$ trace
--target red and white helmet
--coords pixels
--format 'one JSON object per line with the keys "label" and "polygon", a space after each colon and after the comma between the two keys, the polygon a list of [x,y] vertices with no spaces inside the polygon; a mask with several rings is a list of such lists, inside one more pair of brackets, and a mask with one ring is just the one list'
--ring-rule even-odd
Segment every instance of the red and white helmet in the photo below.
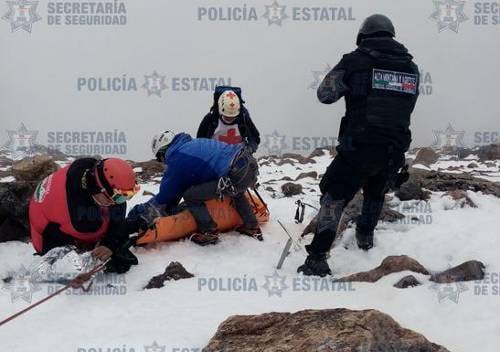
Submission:
{"label": "red and white helmet", "polygon": [[96,180],[97,186],[109,196],[114,202],[121,203],[132,197],[139,189],[136,181],[136,177],[132,167],[127,161],[117,158],[107,158],[109,159],[100,160],[96,165],[94,173]]}
{"label": "red and white helmet", "polygon": [[221,95],[218,100],[218,106],[220,115],[228,117],[237,117],[240,113],[241,104],[238,95],[234,91],[230,90],[225,90]]}

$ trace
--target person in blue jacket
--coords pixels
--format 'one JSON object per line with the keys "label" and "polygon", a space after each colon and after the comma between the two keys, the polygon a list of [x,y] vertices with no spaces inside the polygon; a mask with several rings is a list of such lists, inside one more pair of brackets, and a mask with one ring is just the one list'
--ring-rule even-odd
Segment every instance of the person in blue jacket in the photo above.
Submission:
{"label": "person in blue jacket", "polygon": [[183,198],[198,225],[198,232],[190,237],[195,243],[202,244],[216,243],[218,239],[217,226],[211,217],[205,205],[206,200],[228,196],[233,199],[233,205],[240,215],[244,224],[237,229],[238,232],[262,240],[261,231],[254,213],[244,194],[249,187],[254,187],[257,182],[258,170],[258,165],[250,149],[243,144],[228,144],[212,139],[199,138],[193,139],[189,134],[183,133],[176,134],[171,131],[166,131],[154,137],[152,144],[152,150],[157,160],[166,163],[166,169],[161,182],[159,192],[151,200],[146,203],[135,206],[128,215],[129,223],[135,223],[138,229],[144,229],[153,225],[155,218],[172,212]]}

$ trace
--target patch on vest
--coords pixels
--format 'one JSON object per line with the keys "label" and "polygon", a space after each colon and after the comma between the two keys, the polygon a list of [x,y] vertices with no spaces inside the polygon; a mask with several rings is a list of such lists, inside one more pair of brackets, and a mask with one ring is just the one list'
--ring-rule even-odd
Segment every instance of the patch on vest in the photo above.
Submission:
{"label": "patch on vest", "polygon": [[394,91],[411,94],[415,95],[417,91],[417,85],[418,75],[401,72],[384,70],[378,69],[373,69],[373,75],[372,88],[377,89],[387,90]]}
{"label": "patch on vest", "polygon": [[43,180],[43,181],[39,183],[35,190],[34,195],[34,200],[39,203],[43,202],[43,201],[45,197],[50,191],[51,186],[52,182],[52,175],[51,175],[47,177]]}

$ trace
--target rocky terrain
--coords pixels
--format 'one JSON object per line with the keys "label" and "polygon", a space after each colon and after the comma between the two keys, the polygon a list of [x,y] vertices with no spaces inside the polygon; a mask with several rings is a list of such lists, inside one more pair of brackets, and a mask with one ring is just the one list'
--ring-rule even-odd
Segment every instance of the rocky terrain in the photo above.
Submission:
{"label": "rocky terrain", "polygon": [[[486,254],[496,246],[471,240],[476,235],[447,233],[448,224],[441,223],[446,214],[459,213],[472,219],[499,212],[491,206],[500,195],[500,145],[494,145],[473,150],[455,150],[437,151],[427,148],[412,150],[406,156],[411,178],[398,189],[388,194],[376,233],[376,247],[368,254],[357,250],[353,243],[353,225],[360,212],[363,196],[360,192],[345,209],[330,261],[335,273],[335,284],[356,284],[356,290],[347,295],[336,293],[334,302],[342,305],[334,309],[323,309],[332,292],[317,292],[323,299],[308,295],[307,306],[316,305],[318,309],[304,311],[304,293],[289,292],[296,299],[285,300],[282,307],[260,295],[258,300],[244,296],[224,296],[227,289],[216,288],[214,292],[200,293],[200,281],[219,274],[221,280],[227,277],[261,275],[266,279],[286,240],[273,220],[279,219],[285,222],[295,236],[299,247],[309,240],[314,229],[316,210],[319,205],[319,180],[336,151],[331,148],[317,149],[309,156],[290,154],[260,158],[260,191],[269,204],[272,216],[271,222],[263,228],[265,241],[260,243],[229,234],[211,251],[192,248],[188,241],[135,249],[142,263],[126,276],[135,292],[148,292],[166,305],[166,290],[178,298],[170,310],[190,309],[192,302],[205,302],[199,311],[204,320],[211,320],[211,325],[197,326],[204,331],[198,339],[204,351],[382,351],[458,351],[473,338],[465,334],[458,343],[445,334],[438,345],[430,341],[447,329],[441,324],[450,316],[459,317],[447,311],[428,319],[439,319],[439,328],[428,329],[400,306],[409,305],[404,299],[408,295],[439,311],[421,291],[422,287],[438,290],[440,299],[452,293],[457,296],[461,292],[463,283],[482,282],[496,265],[494,254]],[[38,182],[55,170],[71,162],[75,158],[40,154],[23,160],[10,160],[7,155],[0,156],[0,243],[0,278],[7,279],[5,268],[12,266],[11,262],[28,260],[32,255],[29,240],[27,209],[28,203]],[[143,190],[131,202],[130,207],[156,191],[164,169],[162,164],[153,160],[144,162],[131,162]],[[293,276],[296,268],[304,259],[304,248],[296,248],[287,261],[280,280]],[[366,300],[377,309],[343,309],[356,306],[350,298]],[[251,302],[252,307],[243,311],[257,314],[227,317],[241,311],[241,302]],[[490,233],[491,223],[481,223],[478,228],[482,234]],[[106,306],[108,318],[114,321],[119,314]],[[302,204],[305,213],[296,218],[297,203]],[[165,317],[170,324],[184,320],[178,311],[175,320]],[[436,224],[427,222],[426,216],[440,217]],[[475,307],[467,316],[475,316],[481,309]],[[485,327],[489,332],[494,330],[492,319]],[[297,313],[259,313],[279,310]],[[282,290],[293,288],[274,282]],[[399,325],[418,327],[414,332]],[[268,295],[274,292],[266,281]],[[144,298],[134,294],[134,303]],[[241,253],[252,253],[252,261]],[[214,327],[225,319],[216,332]],[[464,219],[463,228],[471,223]],[[445,257],[448,267],[442,264]],[[418,239],[411,231],[419,233]],[[462,225],[454,225],[455,231]]]}

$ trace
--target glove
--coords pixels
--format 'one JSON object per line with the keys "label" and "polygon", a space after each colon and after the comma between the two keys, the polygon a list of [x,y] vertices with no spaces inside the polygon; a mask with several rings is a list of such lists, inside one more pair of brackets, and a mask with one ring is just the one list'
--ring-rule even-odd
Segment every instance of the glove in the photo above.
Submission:
{"label": "glove", "polygon": [[114,273],[121,274],[129,271],[131,266],[138,264],[138,260],[136,256],[131,252],[129,248],[123,248],[114,252],[112,256],[110,261],[106,265],[105,272],[110,273]]}
{"label": "glove", "polygon": [[154,227],[155,223],[155,219],[162,216],[161,212],[155,205],[148,203],[143,203],[135,206],[130,212],[126,221],[127,229],[127,233],[144,232]]}
{"label": "glove", "polygon": [[410,166],[406,164],[397,175],[396,178],[395,184],[395,188],[399,188],[405,183],[409,180],[410,175],[408,171],[409,167]]}

